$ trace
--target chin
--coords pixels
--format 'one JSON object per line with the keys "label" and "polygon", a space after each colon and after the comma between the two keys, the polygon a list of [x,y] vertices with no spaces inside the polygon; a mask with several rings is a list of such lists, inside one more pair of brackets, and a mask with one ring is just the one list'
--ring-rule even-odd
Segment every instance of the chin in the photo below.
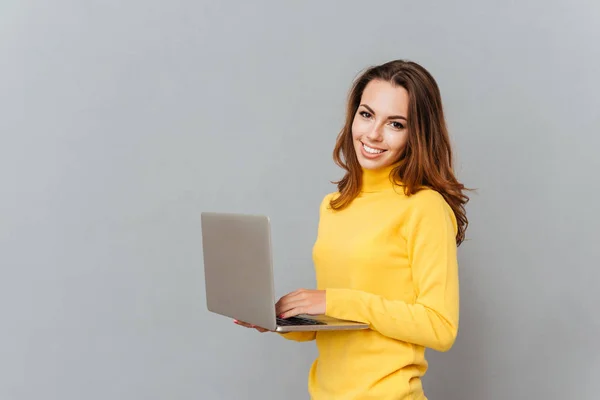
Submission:
{"label": "chin", "polygon": [[374,170],[385,168],[391,165],[393,163],[389,160],[385,159],[379,160],[375,160],[365,159],[365,158],[358,155],[358,159],[359,163],[363,169]]}

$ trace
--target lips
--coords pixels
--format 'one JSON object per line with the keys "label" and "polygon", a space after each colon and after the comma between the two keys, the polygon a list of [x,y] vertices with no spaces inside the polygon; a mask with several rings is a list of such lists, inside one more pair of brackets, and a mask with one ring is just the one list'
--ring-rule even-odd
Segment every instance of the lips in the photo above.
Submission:
{"label": "lips", "polygon": [[387,150],[375,148],[367,145],[366,144],[361,142],[364,150],[368,153],[371,154],[375,155],[380,154],[386,151]]}

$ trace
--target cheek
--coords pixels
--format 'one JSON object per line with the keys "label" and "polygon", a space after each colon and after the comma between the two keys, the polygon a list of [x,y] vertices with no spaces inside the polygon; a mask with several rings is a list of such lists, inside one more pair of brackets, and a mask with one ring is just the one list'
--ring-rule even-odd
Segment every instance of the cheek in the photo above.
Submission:
{"label": "cheek", "polygon": [[353,120],[352,129],[352,138],[357,139],[365,135],[366,134],[364,133],[368,131],[368,123],[365,122],[358,119]]}
{"label": "cheek", "polygon": [[407,142],[408,136],[408,132],[393,132],[388,134],[386,138],[386,142],[390,149],[397,152],[401,151],[405,146]]}

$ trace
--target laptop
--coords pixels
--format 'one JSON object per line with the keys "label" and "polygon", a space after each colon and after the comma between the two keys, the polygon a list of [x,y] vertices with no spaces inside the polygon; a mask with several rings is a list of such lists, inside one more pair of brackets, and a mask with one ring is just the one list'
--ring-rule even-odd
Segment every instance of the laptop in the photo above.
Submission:
{"label": "laptop", "polygon": [[276,316],[270,221],[268,216],[226,213],[202,212],[201,217],[202,241],[207,308],[211,312],[277,332],[368,329],[368,324],[337,319],[322,315],[303,315],[282,319]]}

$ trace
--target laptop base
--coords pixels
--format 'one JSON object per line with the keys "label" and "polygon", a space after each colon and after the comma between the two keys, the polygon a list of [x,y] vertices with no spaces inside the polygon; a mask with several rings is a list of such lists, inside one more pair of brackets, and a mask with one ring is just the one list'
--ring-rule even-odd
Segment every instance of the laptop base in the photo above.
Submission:
{"label": "laptop base", "polygon": [[322,315],[315,316],[309,315],[298,315],[299,318],[304,320],[315,321],[312,323],[292,324],[290,325],[277,323],[275,331],[280,332],[316,331],[337,330],[362,330],[370,328],[368,324],[357,322],[337,319]]}

